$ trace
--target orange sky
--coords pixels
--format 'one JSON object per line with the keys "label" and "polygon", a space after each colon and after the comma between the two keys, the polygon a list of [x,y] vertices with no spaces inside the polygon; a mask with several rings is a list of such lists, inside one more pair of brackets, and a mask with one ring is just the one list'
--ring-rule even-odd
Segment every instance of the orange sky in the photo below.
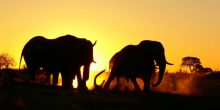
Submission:
{"label": "orange sky", "polygon": [[97,44],[94,49],[94,55],[97,63],[91,68],[98,69],[108,68],[108,62],[112,55],[123,47],[129,44],[136,44],[145,39],[156,40],[162,42],[165,48],[165,53],[168,61],[173,63],[176,65],[166,67],[170,71],[175,71],[178,69],[181,62],[181,58],[187,56],[195,56],[201,59],[202,64],[206,67],[210,67],[219,71],[220,53],[219,49],[220,45],[220,0],[0,0],[0,52],[8,53],[15,58],[17,65],[19,60],[22,48],[28,40],[35,36],[40,35],[50,38],[54,38],[62,35],[69,34],[89,39],[93,42],[97,40]]}

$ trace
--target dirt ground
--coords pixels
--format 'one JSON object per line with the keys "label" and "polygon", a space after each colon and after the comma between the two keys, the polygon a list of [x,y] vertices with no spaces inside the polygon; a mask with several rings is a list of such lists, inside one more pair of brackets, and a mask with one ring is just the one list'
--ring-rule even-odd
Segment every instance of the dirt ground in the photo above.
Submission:
{"label": "dirt ground", "polygon": [[65,88],[58,86],[53,86],[44,84],[36,83],[26,83],[18,81],[13,80],[15,76],[11,75],[1,75],[0,80],[0,110],[159,110],[163,109],[172,110],[190,110],[194,109],[203,110],[209,110],[220,109],[220,74],[202,75],[175,74],[166,74],[162,82],[158,87],[153,89],[154,92],[148,93],[119,92],[107,91],[102,90],[98,91],[78,91],[72,88]]}
{"label": "dirt ground", "polygon": [[120,110],[155,110],[159,109],[178,110],[205,109],[204,110],[211,109],[209,110],[216,109],[220,109],[220,96],[216,95],[199,95],[195,96],[191,95],[182,95],[163,93],[155,92],[142,94],[132,93],[118,93],[114,92],[94,91],[79,91],[69,88],[55,87],[47,85],[37,84],[16,83],[13,83],[1,86],[0,93],[0,110],[9,110],[13,109],[20,110]]}

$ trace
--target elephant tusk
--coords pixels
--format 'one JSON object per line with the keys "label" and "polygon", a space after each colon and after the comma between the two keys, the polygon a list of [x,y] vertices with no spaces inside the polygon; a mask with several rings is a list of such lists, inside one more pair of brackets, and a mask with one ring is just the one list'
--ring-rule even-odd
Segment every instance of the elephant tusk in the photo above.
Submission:
{"label": "elephant tusk", "polygon": [[97,42],[97,40],[93,43],[93,48],[96,44]]}
{"label": "elephant tusk", "polygon": [[169,65],[174,65],[174,64],[167,62],[165,63]]}

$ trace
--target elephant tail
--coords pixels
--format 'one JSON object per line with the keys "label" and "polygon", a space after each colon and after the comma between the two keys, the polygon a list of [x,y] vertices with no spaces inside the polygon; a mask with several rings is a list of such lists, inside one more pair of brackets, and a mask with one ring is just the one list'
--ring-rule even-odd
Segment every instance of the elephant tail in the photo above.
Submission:
{"label": "elephant tail", "polygon": [[23,57],[23,49],[20,57],[19,66],[19,72],[20,70],[21,62]]}
{"label": "elephant tail", "polygon": [[104,84],[105,80],[104,79],[101,85],[98,85],[96,82],[96,81],[98,77],[99,76],[107,69],[105,69],[103,70],[96,75],[94,79],[94,84],[95,88],[93,89],[101,89]]}

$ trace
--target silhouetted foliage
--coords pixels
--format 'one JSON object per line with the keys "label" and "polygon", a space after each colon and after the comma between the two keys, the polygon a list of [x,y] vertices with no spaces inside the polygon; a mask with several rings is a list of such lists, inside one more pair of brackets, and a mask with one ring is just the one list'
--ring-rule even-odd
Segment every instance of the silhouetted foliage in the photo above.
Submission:
{"label": "silhouetted foliage", "polygon": [[212,72],[212,69],[210,68],[204,68],[201,63],[200,59],[196,57],[191,57],[190,56],[182,58],[182,62],[181,66],[185,66],[188,67],[191,73],[205,73]]}
{"label": "silhouetted foliage", "polygon": [[200,65],[201,63],[199,58],[195,57],[188,56],[183,58],[182,57],[182,61],[181,66],[185,66],[189,68],[190,72],[193,73],[195,71],[196,67],[196,65]]}
{"label": "silhouetted foliage", "polygon": [[195,70],[193,70],[197,73],[212,73],[213,72],[211,68],[205,68],[201,65],[196,65]]}
{"label": "silhouetted foliage", "polygon": [[15,60],[9,55],[5,53],[4,53],[0,55],[0,69],[8,69],[9,67],[10,66],[14,66],[15,64]]}

